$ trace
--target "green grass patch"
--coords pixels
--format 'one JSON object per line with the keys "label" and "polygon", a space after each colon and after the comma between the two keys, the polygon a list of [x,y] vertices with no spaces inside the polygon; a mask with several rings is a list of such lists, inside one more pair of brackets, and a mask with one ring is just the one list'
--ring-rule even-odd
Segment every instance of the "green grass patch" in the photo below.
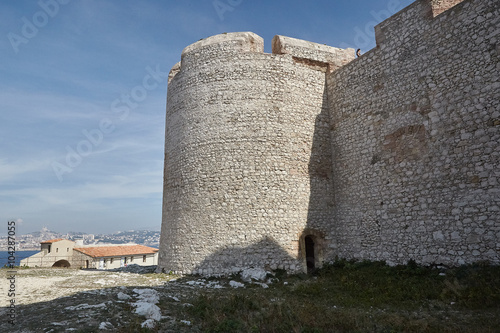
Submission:
{"label": "green grass patch", "polygon": [[315,272],[312,276],[280,274],[280,278],[267,289],[253,288],[223,290],[203,293],[191,300],[193,306],[185,309],[183,315],[191,320],[205,332],[411,332],[495,332],[500,326],[500,266],[472,265],[447,270],[420,266],[412,262],[407,265],[391,267],[381,262],[339,260]]}

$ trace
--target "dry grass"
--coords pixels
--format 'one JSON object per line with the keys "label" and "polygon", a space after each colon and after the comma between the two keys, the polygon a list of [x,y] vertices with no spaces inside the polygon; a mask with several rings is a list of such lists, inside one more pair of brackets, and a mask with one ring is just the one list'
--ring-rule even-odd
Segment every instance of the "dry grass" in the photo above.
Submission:
{"label": "dry grass", "polygon": [[340,261],[317,272],[314,277],[300,276],[283,277],[268,289],[225,290],[219,293],[203,294],[191,302],[195,305],[187,311],[204,332],[498,332],[500,325],[500,268],[480,265],[444,270],[421,267],[414,264],[408,266],[388,267],[384,263]]}

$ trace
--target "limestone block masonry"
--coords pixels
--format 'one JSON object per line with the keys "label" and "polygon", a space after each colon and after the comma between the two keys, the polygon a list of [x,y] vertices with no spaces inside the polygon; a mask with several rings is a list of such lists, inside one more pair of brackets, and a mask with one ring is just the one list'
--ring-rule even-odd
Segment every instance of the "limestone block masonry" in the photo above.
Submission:
{"label": "limestone block masonry", "polygon": [[354,49],[341,49],[282,36],[274,36],[272,54],[264,54],[262,38],[250,32],[222,34],[198,41],[183,50],[180,62],[170,72],[167,100],[163,216],[158,269],[169,272],[216,275],[233,273],[248,267],[279,268],[292,272],[307,271],[337,257],[383,260],[393,263],[404,263],[411,259],[424,264],[437,263],[453,265],[478,261],[500,262],[500,77],[500,6],[497,0],[419,0],[375,27],[377,47],[355,60]]}

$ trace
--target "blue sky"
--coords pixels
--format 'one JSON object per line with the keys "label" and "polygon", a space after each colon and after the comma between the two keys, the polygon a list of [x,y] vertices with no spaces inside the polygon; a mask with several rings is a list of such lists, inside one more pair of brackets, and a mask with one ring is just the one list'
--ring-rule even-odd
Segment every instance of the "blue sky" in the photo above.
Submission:
{"label": "blue sky", "polygon": [[374,46],[373,25],[410,4],[411,0],[288,1],[238,0],[178,1],[143,0],[42,0],[38,1],[0,1],[0,207],[0,235],[6,234],[8,220],[18,220],[18,235],[39,230],[44,226],[58,232],[79,231],[91,233],[102,233],[133,229],[159,229],[161,224],[164,129],[167,82],[165,76],[173,65],[178,62],[183,48],[203,38],[224,32],[253,31],[265,39],[265,52],[270,52],[271,38],[277,34],[303,39],[338,47],[355,47],[366,51]]}

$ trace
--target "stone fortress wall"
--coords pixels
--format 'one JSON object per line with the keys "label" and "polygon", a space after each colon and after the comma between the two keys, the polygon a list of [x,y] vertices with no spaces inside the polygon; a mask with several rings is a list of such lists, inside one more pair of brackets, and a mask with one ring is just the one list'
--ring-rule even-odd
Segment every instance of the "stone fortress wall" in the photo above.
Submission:
{"label": "stone fortress wall", "polygon": [[[230,272],[235,268],[263,264],[271,268],[302,269],[300,260],[296,258],[299,236],[308,223],[311,178],[309,168],[313,138],[318,122],[328,129],[325,87],[325,74],[328,68],[328,63],[340,67],[354,58],[354,50],[344,50],[276,36],[274,54],[264,54],[262,38],[252,33],[229,33],[207,38],[188,47],[183,51],[181,65],[174,67],[168,89],[165,156],[164,219],[161,242],[162,264],[170,270],[181,272]],[[316,134],[317,146],[322,145],[325,151],[330,152],[328,130]],[[318,223],[328,224],[327,204],[325,198],[317,198],[326,202],[319,211]],[[317,153],[325,173],[331,173],[331,159]],[[325,182],[325,193],[332,186]],[[260,244],[254,249],[248,249],[254,244]],[[297,52],[291,55],[289,48]],[[311,54],[315,59],[305,58]]]}
{"label": "stone fortress wall", "polygon": [[160,269],[181,273],[226,274],[248,267],[280,268],[295,272],[306,270],[306,255],[315,267],[336,257],[379,259],[401,264],[412,258],[418,262],[456,264],[481,260],[500,263],[500,192],[499,177],[500,141],[498,16],[499,6],[494,0],[468,0],[446,11],[455,1],[419,0],[376,27],[377,47],[356,60],[353,49],[340,49],[282,36],[274,37],[272,54],[263,53],[263,39],[252,33],[228,33],[201,40],[184,49],[180,63],[173,67],[169,80],[167,103],[163,215],[159,263]]}
{"label": "stone fortress wall", "polygon": [[[376,48],[328,76],[328,84],[334,177],[335,206],[331,234],[337,240],[331,253],[339,256],[384,260],[400,263],[410,259],[426,264],[439,263],[454,265],[482,260],[500,262],[500,49],[500,21],[499,2],[494,0],[474,0],[463,2],[437,15],[427,1],[418,1],[376,27]],[[439,5],[443,2],[430,1]]]}

